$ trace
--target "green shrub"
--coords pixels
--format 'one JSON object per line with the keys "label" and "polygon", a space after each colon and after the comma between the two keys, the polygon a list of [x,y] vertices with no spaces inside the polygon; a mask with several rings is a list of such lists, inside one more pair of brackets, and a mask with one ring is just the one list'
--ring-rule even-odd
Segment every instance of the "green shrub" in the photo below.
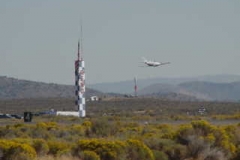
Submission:
{"label": "green shrub", "polygon": [[[232,138],[233,140],[234,136],[233,131],[235,130],[234,127],[230,127],[230,126],[226,128],[222,127],[217,127],[213,125],[212,125],[206,121],[201,120],[199,121],[195,121],[191,122],[191,126],[187,127],[182,125],[176,133],[176,137],[178,142],[181,144],[188,146],[189,150],[188,155],[189,153],[190,157],[196,158],[197,157],[204,152],[206,148],[210,148],[212,149],[208,152],[214,152],[214,156],[215,154],[214,149],[216,150],[220,149],[221,150],[221,154],[224,153],[225,157],[229,158],[233,155],[234,155],[236,151],[236,147],[231,139]],[[216,152],[219,153],[220,156],[220,151]]]}
{"label": "green shrub", "polygon": [[36,153],[34,149],[29,145],[27,144],[23,144],[11,141],[12,140],[0,140],[0,150],[2,150],[3,158],[3,159],[10,160],[31,160],[35,158],[36,157]]}
{"label": "green shrub", "polygon": [[187,149],[186,151],[186,146],[179,144],[175,144],[175,145],[164,149],[166,150],[164,151],[168,156],[170,160],[178,160],[185,159],[186,157]]}
{"label": "green shrub", "polygon": [[106,137],[114,135],[118,130],[118,126],[112,122],[107,120],[106,118],[102,119],[97,119],[92,121],[92,126],[91,131],[95,136],[102,137]]}
{"label": "green shrub", "polygon": [[154,153],[155,160],[168,160],[168,157],[164,152],[156,150],[153,150],[153,155]]}
{"label": "green shrub", "polygon": [[32,146],[33,146],[38,156],[42,156],[46,155],[49,151],[49,149],[48,145],[46,141],[42,139],[34,139],[33,142]]}
{"label": "green shrub", "polygon": [[102,158],[100,159],[113,160],[119,160],[123,157],[125,156],[125,151],[126,145],[124,142],[118,141],[110,141],[103,139],[90,139],[88,140],[81,140],[77,143],[77,147],[75,153],[78,153],[84,151],[92,151],[99,155]]}
{"label": "green shrub", "polygon": [[85,127],[92,127],[92,122],[90,121],[84,121],[82,125]]}
{"label": "green shrub", "polygon": [[213,132],[216,128],[216,127],[212,125],[208,122],[203,120],[199,120],[201,121],[192,121],[191,124],[194,130],[199,134],[203,136],[207,136],[208,134]]}
{"label": "green shrub", "polygon": [[69,128],[69,132],[72,134],[79,135],[80,136],[84,136],[87,129],[88,131],[90,127],[86,127],[86,129],[84,126],[77,124],[75,124],[70,127],[72,128]]}
{"label": "green shrub", "polygon": [[143,160],[154,160],[154,156],[152,151],[143,143],[137,140],[130,139],[128,140],[127,141],[128,147],[127,154],[128,160],[138,160],[136,159]]}
{"label": "green shrub", "polygon": [[204,154],[207,149],[211,147],[210,146],[209,143],[205,142],[203,138],[202,137],[190,136],[186,139],[188,139],[187,152],[187,156],[190,157],[195,158],[195,159],[199,157]]}
{"label": "green shrub", "polygon": [[100,160],[100,156],[95,153],[94,151],[86,151],[88,150],[84,151],[81,153],[81,157],[79,158],[82,158],[84,160]]}
{"label": "green shrub", "polygon": [[48,142],[49,150],[48,154],[50,154],[56,156],[60,155],[65,154],[68,152],[70,152],[69,148],[71,148],[71,146],[65,142],[51,141]]}

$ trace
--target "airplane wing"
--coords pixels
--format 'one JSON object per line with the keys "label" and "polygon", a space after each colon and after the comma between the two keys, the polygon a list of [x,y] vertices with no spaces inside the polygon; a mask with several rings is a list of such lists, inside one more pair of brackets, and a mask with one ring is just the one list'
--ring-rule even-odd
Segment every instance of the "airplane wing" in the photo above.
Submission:
{"label": "airplane wing", "polygon": [[170,64],[170,62],[161,62],[160,65],[163,65]]}

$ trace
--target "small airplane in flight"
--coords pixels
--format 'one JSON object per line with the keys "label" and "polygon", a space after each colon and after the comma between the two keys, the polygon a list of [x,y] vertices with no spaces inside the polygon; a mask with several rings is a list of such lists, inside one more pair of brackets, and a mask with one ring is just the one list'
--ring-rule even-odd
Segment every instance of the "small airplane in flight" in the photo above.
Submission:
{"label": "small airplane in flight", "polygon": [[170,62],[158,62],[145,59],[147,58],[142,57],[143,61],[143,63],[147,65],[149,67],[157,67],[163,65],[170,64]]}

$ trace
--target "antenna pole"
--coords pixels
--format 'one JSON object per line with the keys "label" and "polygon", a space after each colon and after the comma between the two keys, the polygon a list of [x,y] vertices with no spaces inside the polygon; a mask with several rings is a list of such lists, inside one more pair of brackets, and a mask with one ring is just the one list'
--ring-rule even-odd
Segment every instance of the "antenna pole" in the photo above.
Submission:
{"label": "antenna pole", "polygon": [[[83,38],[82,26],[82,22],[81,20],[81,24],[80,33],[81,31],[80,36],[80,54],[84,53],[83,52],[83,47],[82,43],[83,39],[82,36]],[[80,59],[82,59],[82,55],[80,55]]]}
{"label": "antenna pole", "polygon": [[80,43],[78,39],[78,62],[80,59]]}

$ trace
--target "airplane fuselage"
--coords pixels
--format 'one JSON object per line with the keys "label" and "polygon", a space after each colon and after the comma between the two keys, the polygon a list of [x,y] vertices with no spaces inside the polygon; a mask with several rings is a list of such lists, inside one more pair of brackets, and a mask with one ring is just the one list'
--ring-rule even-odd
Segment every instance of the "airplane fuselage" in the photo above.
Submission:
{"label": "airplane fuselage", "polygon": [[158,62],[145,62],[146,65],[156,67],[160,65],[162,65]]}
{"label": "airplane fuselage", "polygon": [[150,61],[143,57],[142,56],[143,61],[147,66],[152,67],[157,67],[163,65],[170,64],[170,62],[162,62]]}

